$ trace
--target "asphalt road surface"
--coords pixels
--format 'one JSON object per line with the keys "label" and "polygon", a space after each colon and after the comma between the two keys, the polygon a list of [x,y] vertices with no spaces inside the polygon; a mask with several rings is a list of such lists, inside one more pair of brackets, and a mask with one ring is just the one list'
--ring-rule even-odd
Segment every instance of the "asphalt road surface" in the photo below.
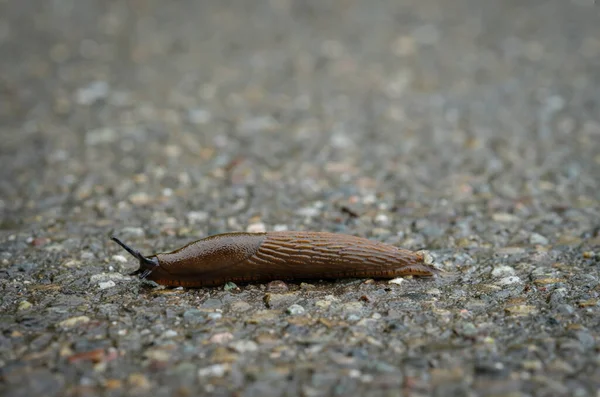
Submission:
{"label": "asphalt road surface", "polygon": [[[386,0],[376,1],[332,0],[210,1],[0,0],[0,394],[4,396],[393,396],[600,396],[600,6],[591,0],[497,1]],[[363,279],[239,285],[194,289],[170,289],[128,276],[137,263],[108,238],[114,234],[146,254],[170,250],[207,235],[243,230],[305,230],[347,233],[411,249],[427,249],[446,275],[432,279],[405,278],[397,283]]]}

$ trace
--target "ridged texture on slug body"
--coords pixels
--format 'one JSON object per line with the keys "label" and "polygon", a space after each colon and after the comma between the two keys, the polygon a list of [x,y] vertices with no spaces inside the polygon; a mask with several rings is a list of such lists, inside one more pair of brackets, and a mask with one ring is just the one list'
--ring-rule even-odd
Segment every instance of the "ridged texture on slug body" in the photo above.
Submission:
{"label": "ridged texture on slug body", "polygon": [[148,259],[159,261],[158,266],[154,268],[147,278],[163,285],[194,287],[221,285],[228,281],[239,282],[262,282],[276,280],[330,279],[352,277],[392,278],[407,275],[432,276],[437,270],[425,263],[422,254],[362,238],[347,235],[322,232],[269,232],[267,233],[230,233],[213,236],[189,244],[173,252],[157,254]]}

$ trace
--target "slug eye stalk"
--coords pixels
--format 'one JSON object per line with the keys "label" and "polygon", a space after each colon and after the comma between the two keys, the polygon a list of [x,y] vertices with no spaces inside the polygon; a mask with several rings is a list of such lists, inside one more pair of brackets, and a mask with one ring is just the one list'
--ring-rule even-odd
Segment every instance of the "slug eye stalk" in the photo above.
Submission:
{"label": "slug eye stalk", "polygon": [[138,251],[130,247],[112,235],[111,239],[118,244],[130,254],[134,257],[139,260],[140,268],[129,275],[139,275],[139,279],[144,279],[150,275],[155,267],[159,265],[157,261],[151,259],[144,256]]}

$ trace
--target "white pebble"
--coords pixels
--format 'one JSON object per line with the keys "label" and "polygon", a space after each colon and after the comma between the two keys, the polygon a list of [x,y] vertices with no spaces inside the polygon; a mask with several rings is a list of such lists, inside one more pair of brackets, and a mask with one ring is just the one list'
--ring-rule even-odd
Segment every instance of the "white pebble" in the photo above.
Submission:
{"label": "white pebble", "polygon": [[207,221],[209,216],[207,212],[201,211],[192,211],[187,213],[186,218],[187,216],[188,223],[193,224],[203,223],[203,222]]}
{"label": "white pebble", "polygon": [[258,350],[258,346],[254,341],[248,340],[240,340],[230,344],[231,347],[236,351],[240,353],[253,352]]}
{"label": "white pebble", "polygon": [[395,284],[400,285],[405,282],[405,279],[403,278],[395,278],[388,281],[389,284]]}
{"label": "white pebble", "polygon": [[492,271],[491,275],[494,277],[511,276],[515,274],[515,269],[509,266],[503,265],[499,265],[501,266],[496,266]]}
{"label": "white pebble", "polygon": [[163,337],[168,338],[172,338],[178,335],[177,331],[172,330],[168,330],[163,333]]}
{"label": "white pebble", "polygon": [[102,290],[114,287],[116,286],[116,283],[114,281],[110,280],[105,282],[100,282],[98,285],[101,290]]}
{"label": "white pebble", "polygon": [[248,226],[246,230],[247,232],[252,233],[262,233],[266,232],[266,228],[265,224],[261,222],[257,222],[249,225]]}
{"label": "white pebble", "polygon": [[113,255],[111,259],[116,262],[121,263],[127,263],[127,258],[125,256],[121,255]]}
{"label": "white pebble", "polygon": [[508,285],[517,284],[522,282],[520,278],[517,276],[509,276],[501,279],[497,282],[495,283],[498,285]]}
{"label": "white pebble", "polygon": [[202,368],[198,370],[198,376],[201,377],[207,377],[211,376],[216,377],[221,377],[225,375],[225,373],[227,373],[229,369],[229,365],[227,364],[215,364],[210,366]]}

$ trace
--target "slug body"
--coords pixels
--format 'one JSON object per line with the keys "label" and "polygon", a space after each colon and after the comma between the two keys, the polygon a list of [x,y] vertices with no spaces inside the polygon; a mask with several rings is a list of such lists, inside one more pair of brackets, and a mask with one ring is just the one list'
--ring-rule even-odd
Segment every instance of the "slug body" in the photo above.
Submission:
{"label": "slug body", "polygon": [[140,268],[134,273],[162,285],[192,287],[215,286],[229,282],[263,282],[279,280],[333,279],[351,277],[391,278],[408,275],[425,276],[433,276],[438,270],[424,262],[424,254],[353,236],[324,232],[290,232],[248,233],[229,233],[212,236],[191,243],[170,253],[158,253],[147,258],[113,237],[116,242],[140,260]]}

